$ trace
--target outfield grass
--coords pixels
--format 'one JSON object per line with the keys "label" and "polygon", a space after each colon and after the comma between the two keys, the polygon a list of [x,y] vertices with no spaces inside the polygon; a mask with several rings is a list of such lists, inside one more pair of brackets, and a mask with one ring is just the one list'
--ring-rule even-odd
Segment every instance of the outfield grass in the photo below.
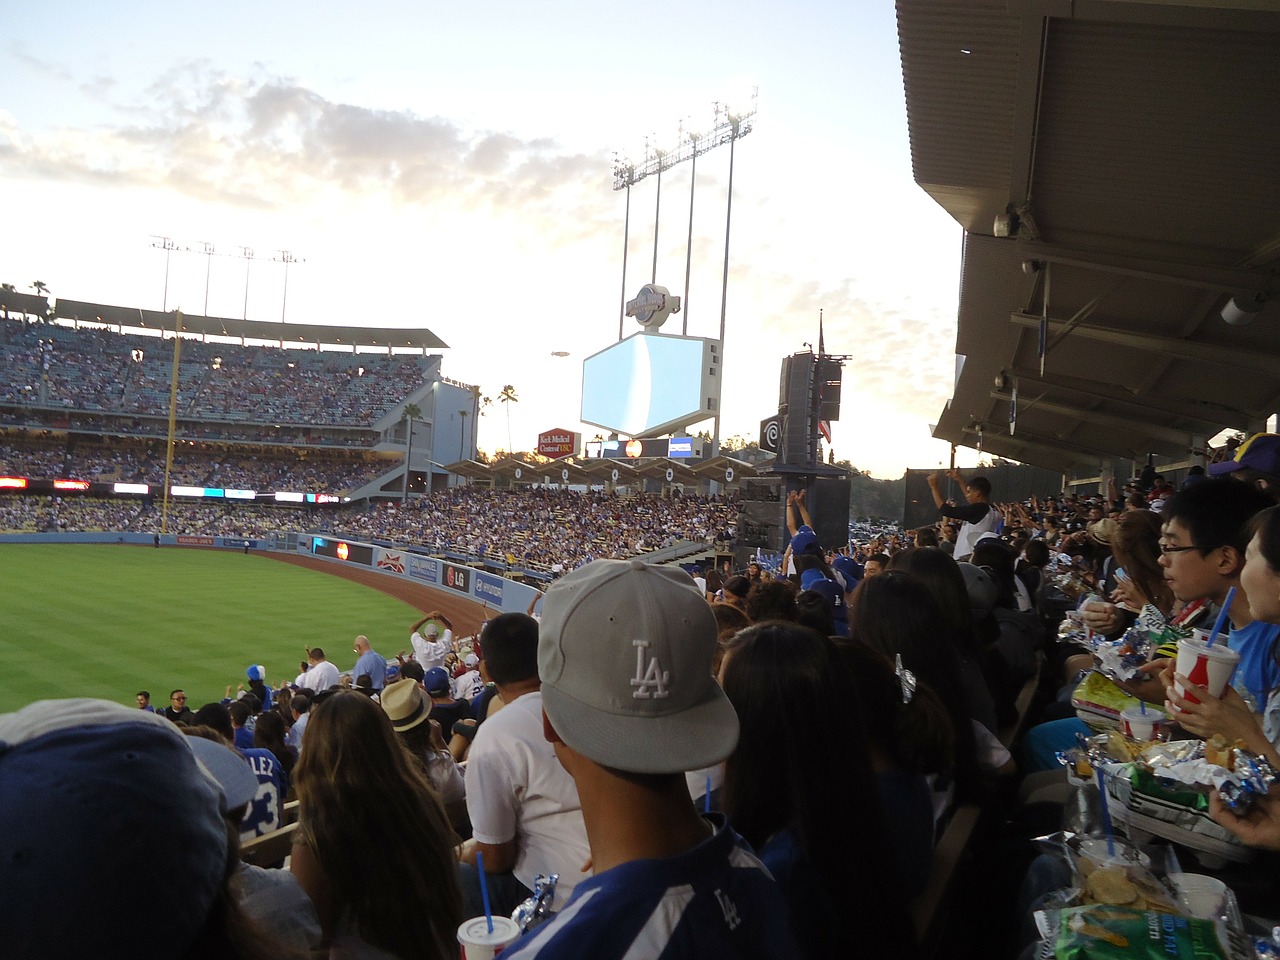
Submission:
{"label": "outfield grass", "polygon": [[0,544],[0,712],[12,710],[38,699],[89,696],[131,704],[138,689],[150,690],[156,708],[167,706],[170,689],[184,687],[192,709],[223,696],[226,684],[246,682],[245,669],[252,663],[264,664],[271,685],[295,678],[304,645],[321,647],[341,671],[354,665],[351,643],[356,634],[367,634],[378,651],[389,658],[406,643],[407,628],[418,615],[412,607],[381,592],[330,575],[254,555],[207,550],[83,544]]}

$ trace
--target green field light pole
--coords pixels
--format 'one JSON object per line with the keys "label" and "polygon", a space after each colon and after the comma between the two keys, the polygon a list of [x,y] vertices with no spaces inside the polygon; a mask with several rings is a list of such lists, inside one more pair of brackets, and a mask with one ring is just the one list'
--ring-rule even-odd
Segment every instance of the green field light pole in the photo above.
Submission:
{"label": "green field light pole", "polygon": [[161,534],[167,533],[167,519],[170,495],[170,477],[172,468],[175,440],[177,403],[180,368],[180,351],[182,324],[182,313],[179,309],[174,312],[175,321],[174,334],[174,345],[169,406],[168,428],[161,521]]}

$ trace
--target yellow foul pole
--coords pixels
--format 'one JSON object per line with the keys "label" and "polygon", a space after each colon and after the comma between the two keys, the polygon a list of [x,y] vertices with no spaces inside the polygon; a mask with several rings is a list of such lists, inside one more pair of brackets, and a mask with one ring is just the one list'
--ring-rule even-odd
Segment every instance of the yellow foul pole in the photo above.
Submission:
{"label": "yellow foul pole", "polygon": [[167,533],[167,518],[170,494],[170,476],[172,468],[175,441],[176,416],[180,367],[180,351],[182,327],[182,310],[175,310],[174,345],[169,408],[168,429],[161,522],[161,534]]}

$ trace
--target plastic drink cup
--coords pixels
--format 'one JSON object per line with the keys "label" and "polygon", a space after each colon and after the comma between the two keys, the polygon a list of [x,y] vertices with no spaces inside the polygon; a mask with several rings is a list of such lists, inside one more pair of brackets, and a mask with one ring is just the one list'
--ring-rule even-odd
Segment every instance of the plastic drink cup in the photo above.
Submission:
{"label": "plastic drink cup", "polygon": [[458,927],[457,938],[462,947],[462,960],[491,960],[520,936],[520,928],[513,920],[504,916],[496,916],[492,917],[493,931],[489,933],[488,920],[483,915],[464,922]]}
{"label": "plastic drink cup", "polygon": [[[1207,642],[1208,630],[1196,629],[1193,637],[1179,640],[1176,664],[1177,673],[1188,678],[1192,683],[1205,687],[1212,696],[1220,698],[1239,662],[1239,653],[1229,648],[1224,640],[1219,640],[1210,647]],[[1175,683],[1175,690],[1179,695],[1194,703],[1200,702],[1193,695],[1186,693],[1180,683]]]}
{"label": "plastic drink cup", "polygon": [[1158,738],[1165,718],[1155,707],[1148,707],[1145,711],[1140,707],[1130,707],[1121,712],[1121,727],[1126,736],[1134,740],[1142,742],[1148,742]]}
{"label": "plastic drink cup", "polygon": [[1119,838],[1113,838],[1111,844],[1103,837],[1082,838],[1077,845],[1077,857],[1090,862],[1089,872],[1098,867],[1136,865],[1149,866],[1150,859],[1135,847]]}
{"label": "plastic drink cup", "polygon": [[1185,873],[1173,875],[1170,878],[1177,892],[1179,902],[1190,915],[1199,919],[1211,920],[1220,918],[1226,907],[1227,886],[1220,880],[1206,875]]}

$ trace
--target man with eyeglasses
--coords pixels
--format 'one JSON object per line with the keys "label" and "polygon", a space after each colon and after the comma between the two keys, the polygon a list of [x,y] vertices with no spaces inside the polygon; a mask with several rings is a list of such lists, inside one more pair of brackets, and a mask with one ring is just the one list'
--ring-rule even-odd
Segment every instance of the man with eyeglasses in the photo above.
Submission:
{"label": "man with eyeglasses", "polygon": [[1280,626],[1253,620],[1248,598],[1239,585],[1249,536],[1246,525],[1255,514],[1274,504],[1269,497],[1248,485],[1225,479],[1212,479],[1197,484],[1169,498],[1162,513],[1163,524],[1159,562],[1175,598],[1185,603],[1205,598],[1220,608],[1232,586],[1237,590],[1227,616],[1231,625],[1227,644],[1241,655],[1234,683],[1245,689],[1259,706],[1264,703],[1270,690],[1280,685],[1280,667],[1272,656],[1272,648]]}
{"label": "man with eyeglasses", "polygon": [[172,722],[185,726],[194,725],[194,713],[187,705],[187,696],[181,688],[171,691],[169,705],[159,712]]}

